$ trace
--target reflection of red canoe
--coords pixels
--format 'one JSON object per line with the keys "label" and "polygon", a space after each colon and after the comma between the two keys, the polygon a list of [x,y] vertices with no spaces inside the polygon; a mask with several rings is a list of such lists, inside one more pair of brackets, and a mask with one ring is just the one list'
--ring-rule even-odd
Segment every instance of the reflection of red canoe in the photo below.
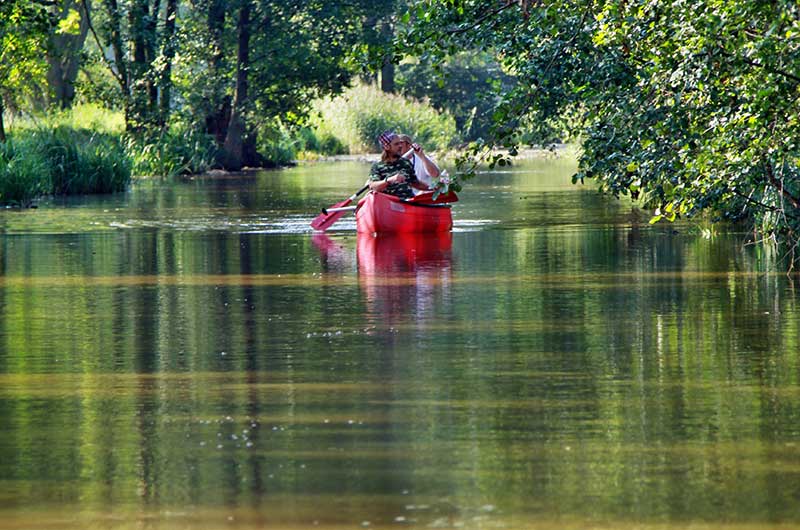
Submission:
{"label": "reflection of red canoe", "polygon": [[379,234],[375,236],[364,233],[358,233],[357,251],[359,270],[362,274],[370,275],[377,274],[383,276],[399,273],[417,272],[422,269],[449,270],[451,263],[452,233],[448,232],[424,233]]}
{"label": "reflection of red canoe", "polygon": [[431,203],[427,201],[404,200],[388,194],[371,192],[359,202],[359,207],[356,212],[357,230],[362,233],[428,233],[449,232],[452,227],[452,216],[449,204]]}

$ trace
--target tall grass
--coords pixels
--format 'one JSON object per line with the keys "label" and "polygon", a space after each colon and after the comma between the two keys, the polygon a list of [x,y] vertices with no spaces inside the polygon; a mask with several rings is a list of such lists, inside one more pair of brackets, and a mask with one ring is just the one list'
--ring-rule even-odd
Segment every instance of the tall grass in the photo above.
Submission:
{"label": "tall grass", "polygon": [[115,135],[85,130],[76,130],[61,126],[54,129],[26,129],[13,133],[4,144],[0,144],[0,204],[26,206],[42,195],[57,195],[107,193],[126,190],[131,178],[131,164],[118,139]]}
{"label": "tall grass", "polygon": [[114,137],[119,139],[131,163],[131,170],[134,175],[167,177],[190,173],[200,173],[209,169],[215,164],[217,152],[213,139],[204,134],[196,132],[182,122],[171,123],[169,130],[157,131],[142,135],[131,135],[126,133],[124,114],[118,110],[108,109],[94,104],[84,103],[64,111],[50,111],[44,115],[31,115],[15,124],[15,128],[27,130],[70,129],[78,131],[91,130],[105,138]]}
{"label": "tall grass", "polygon": [[49,169],[49,185],[48,192],[57,195],[108,193],[125,190],[131,179],[131,164],[117,136],[83,129],[72,129],[62,125],[54,129],[33,131],[29,140],[44,159]]}
{"label": "tall grass", "polygon": [[38,155],[25,140],[19,141],[15,138],[10,136],[5,143],[0,143],[0,204],[7,205],[28,206],[38,197],[46,192],[47,168],[44,158]]}
{"label": "tall grass", "polygon": [[143,136],[126,135],[124,144],[126,153],[131,159],[133,173],[138,176],[149,176],[170,177],[183,174],[195,174],[204,172],[211,168],[215,165],[217,157],[217,148],[213,138],[208,135],[197,132],[181,124],[175,124],[168,130]]}
{"label": "tall grass", "polygon": [[54,129],[60,127],[78,130],[87,130],[116,135],[122,135],[125,130],[125,119],[122,111],[109,109],[95,104],[83,103],[66,110],[50,111],[44,116],[33,122],[39,128],[49,128]]}
{"label": "tall grass", "polygon": [[380,133],[387,130],[408,134],[417,142],[425,146],[426,150],[440,150],[445,149],[457,141],[456,125],[453,117],[446,113],[440,113],[425,102],[407,99],[397,95],[384,93],[374,86],[361,85],[352,88],[336,98],[319,100],[314,105],[317,117],[313,122],[316,135],[323,141],[334,142],[348,147],[351,153],[379,152],[377,138]]}

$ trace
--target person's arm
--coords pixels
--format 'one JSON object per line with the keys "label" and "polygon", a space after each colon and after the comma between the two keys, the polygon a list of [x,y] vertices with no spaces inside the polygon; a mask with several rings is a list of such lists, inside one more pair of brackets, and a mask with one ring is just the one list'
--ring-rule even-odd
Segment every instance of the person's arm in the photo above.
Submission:
{"label": "person's arm", "polygon": [[430,177],[435,178],[439,176],[440,172],[439,168],[424,152],[422,147],[418,144],[413,144],[415,154],[419,157],[422,162],[424,168]]}
{"label": "person's arm", "polygon": [[400,172],[384,179],[377,171],[376,172],[374,166],[369,176],[368,186],[371,191],[382,192],[392,184],[405,182],[405,177]]}
{"label": "person's arm", "polygon": [[405,177],[399,173],[385,179],[379,180],[371,180],[368,185],[370,190],[373,191],[382,192],[391,185],[400,183],[405,182]]}

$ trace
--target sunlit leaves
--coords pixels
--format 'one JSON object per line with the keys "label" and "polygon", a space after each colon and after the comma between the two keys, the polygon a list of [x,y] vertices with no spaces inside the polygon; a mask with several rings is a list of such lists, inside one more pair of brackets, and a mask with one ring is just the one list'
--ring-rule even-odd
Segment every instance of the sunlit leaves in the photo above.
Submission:
{"label": "sunlit leaves", "polygon": [[56,29],[56,34],[77,34],[80,30],[80,25],[81,17],[79,12],[74,9],[70,9],[66,17],[62,18],[58,23]]}
{"label": "sunlit leaves", "polygon": [[[455,10],[451,2],[439,2],[435,20],[415,21],[409,37],[425,38],[425,49],[442,52],[453,47],[490,49],[519,80],[519,88],[503,94],[493,115],[496,127],[486,146],[507,146],[524,124],[548,122],[570,116],[568,132],[582,140],[580,166],[576,180],[593,177],[601,189],[614,195],[633,195],[659,212],[654,218],[670,220],[707,211],[720,218],[747,218],[760,229],[782,233],[800,228],[794,206],[800,197],[797,166],[800,137],[796,108],[800,92],[800,9],[795,2],[782,1],[770,3],[703,0],[668,2],[589,1],[537,2],[527,18],[516,5],[487,16],[487,9],[478,10],[478,2],[463,0]],[[546,141],[546,128],[524,139]]]}
{"label": "sunlit leaves", "polygon": [[46,49],[47,33],[50,27],[50,19],[46,10],[43,6],[28,0],[4,0],[0,5],[0,97],[4,106],[14,106],[20,103],[26,96],[31,95],[38,83],[42,80],[45,69],[44,53]]}

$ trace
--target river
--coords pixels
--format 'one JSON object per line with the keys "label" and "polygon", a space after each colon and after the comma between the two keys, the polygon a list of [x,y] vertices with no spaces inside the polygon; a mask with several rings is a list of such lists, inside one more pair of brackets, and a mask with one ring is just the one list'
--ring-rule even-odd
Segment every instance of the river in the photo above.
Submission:
{"label": "river", "polygon": [[742,245],[745,234],[698,224],[648,224],[648,215],[631,203],[600,196],[591,184],[571,185],[571,157],[526,161],[470,180],[455,205],[453,234],[402,239],[357,237],[351,215],[322,235],[307,227],[319,208],[342,200],[362,185],[369,166],[358,162],[318,163],[280,171],[138,182],[127,194],[45,201],[37,209],[0,211],[0,529],[222,529],[289,528],[774,529],[800,526],[800,329],[795,276],[765,247]]}

